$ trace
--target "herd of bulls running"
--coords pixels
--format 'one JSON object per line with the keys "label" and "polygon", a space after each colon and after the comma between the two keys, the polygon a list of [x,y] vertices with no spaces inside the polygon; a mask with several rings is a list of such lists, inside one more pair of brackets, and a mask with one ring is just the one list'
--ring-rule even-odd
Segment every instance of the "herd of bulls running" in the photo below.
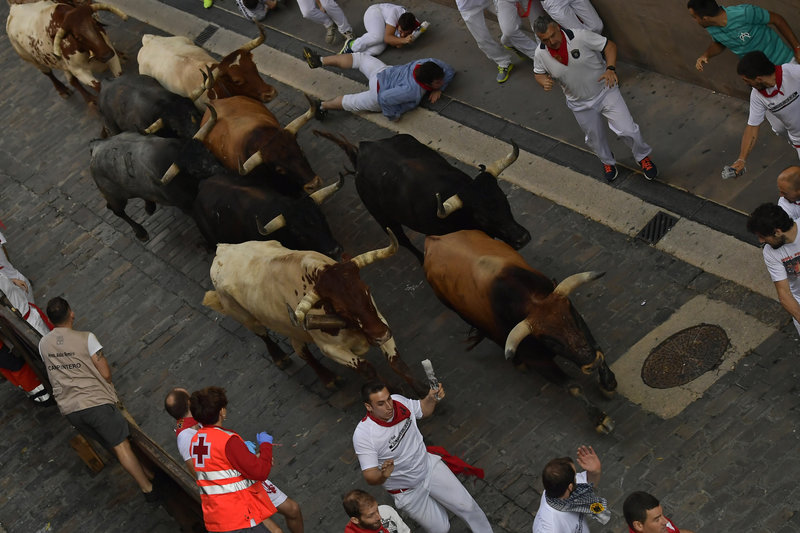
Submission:
{"label": "herd of bulls running", "polygon": [[[596,272],[578,273],[558,283],[532,268],[516,251],[532,240],[529,232],[515,220],[496,176],[517,159],[518,147],[471,178],[411,136],[403,135],[353,145],[341,136],[315,131],[340,146],[355,167],[355,184],[363,204],[389,236],[390,246],[336,262],[341,250],[318,205],[342,186],[344,177],[323,188],[295,139],[299,128],[313,117],[313,107],[283,128],[265,105],[277,92],[259,76],[251,51],[265,40],[262,27],[257,38],[218,61],[186,38],[144,35],[138,57],[140,75],[121,75],[120,61],[95,13],[103,9],[126,19],[117,8],[78,0],[57,2],[48,0],[11,5],[6,29],[14,49],[51,79],[60,95],[67,97],[70,91],[52,74],[52,69],[64,71],[71,85],[102,112],[105,138],[91,141],[89,170],[109,209],[131,226],[138,239],[147,241],[147,231],[124,212],[128,199],[143,198],[147,214],[159,204],[176,206],[192,215],[209,246],[217,246],[210,274],[215,290],[206,293],[203,304],[235,319],[263,339],[275,365],[284,369],[289,357],[267,333],[282,334],[329,388],[337,386],[337,377],[313,357],[307,344],[314,343],[324,355],[373,379],[377,371],[363,356],[372,344],[381,348],[393,370],[418,391],[417,381],[400,357],[391,332],[358,272],[361,267],[393,255],[401,244],[417,256],[437,297],[477,330],[476,343],[486,336],[501,346],[516,365],[533,367],[583,401],[598,431],[607,432],[614,426],[608,416],[582,395],[581,390],[554,361],[556,354],[578,365],[585,375],[598,370],[600,389],[610,397],[617,383],[590,331],[567,297],[574,288],[603,274]],[[402,226],[427,235],[423,255],[406,236]],[[95,76],[108,68],[116,78],[102,83]]]}

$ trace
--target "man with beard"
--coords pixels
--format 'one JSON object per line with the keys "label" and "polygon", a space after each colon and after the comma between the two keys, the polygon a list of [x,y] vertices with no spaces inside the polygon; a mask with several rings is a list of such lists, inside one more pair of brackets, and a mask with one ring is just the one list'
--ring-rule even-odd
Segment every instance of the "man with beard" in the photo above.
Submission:
{"label": "man with beard", "polygon": [[350,519],[345,528],[343,533],[368,533],[374,531],[381,533],[410,533],[410,529],[392,507],[387,505],[379,505],[373,496],[363,490],[355,489],[344,495],[342,502],[344,508]]}
{"label": "man with beard", "polygon": [[749,119],[742,137],[739,158],[730,166],[740,173],[744,169],[747,157],[755,146],[759,128],[770,112],[778,123],[776,130],[783,129],[800,157],[800,84],[800,65],[789,63],[775,66],[762,51],[747,53],[738,63],[737,72],[746,84],[751,87]]}
{"label": "man with beard", "polygon": [[763,247],[763,255],[765,264],[777,291],[779,300],[784,309],[792,316],[795,326],[800,334],[800,281],[798,277],[800,273],[800,243],[797,238],[798,234],[798,226],[790,216],[777,204],[765,203],[756,208],[750,215],[747,221],[747,229],[757,237],[760,243],[767,245]]}
{"label": "man with beard", "polygon": [[438,455],[431,454],[427,451],[416,421],[432,414],[438,402],[445,397],[441,383],[436,390],[431,389],[423,400],[412,400],[400,395],[391,395],[383,383],[371,382],[362,386],[361,393],[367,412],[353,433],[353,443],[365,481],[371,485],[381,485],[393,496],[396,508],[408,514],[428,533],[445,533],[451,530],[447,510],[461,517],[473,533],[492,533],[492,528],[487,518],[476,502]]}

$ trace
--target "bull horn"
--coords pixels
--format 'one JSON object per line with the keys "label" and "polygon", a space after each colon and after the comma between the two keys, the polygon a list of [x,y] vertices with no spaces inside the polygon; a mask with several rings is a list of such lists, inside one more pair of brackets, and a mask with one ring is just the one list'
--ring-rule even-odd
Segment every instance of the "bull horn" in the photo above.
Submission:
{"label": "bull horn", "polygon": [[149,135],[157,132],[164,127],[164,123],[162,118],[158,118],[154,123],[144,130],[144,133]]}
{"label": "bull horn", "polygon": [[360,269],[378,260],[387,258],[393,255],[398,250],[398,240],[390,228],[385,228],[391,242],[388,247],[363,253],[353,258],[352,262]]}
{"label": "bull horn", "polygon": [[258,166],[263,163],[263,158],[259,150],[251,156],[242,164],[240,159],[239,162],[239,174],[244,175],[249,174],[252,170]]}
{"label": "bull horn", "polygon": [[307,330],[314,329],[345,329],[348,324],[346,320],[340,316],[335,314],[325,314],[321,315],[317,314],[312,314],[310,315],[306,315],[303,324],[303,329]]}
{"label": "bull horn", "polygon": [[344,175],[340,173],[338,181],[317,191],[310,195],[311,199],[318,205],[320,205],[327,199],[340,189],[344,183]]}
{"label": "bull horn", "polygon": [[294,315],[299,323],[303,323],[307,312],[320,300],[320,296],[312,289],[307,292],[294,310]]}
{"label": "bull horn", "polygon": [[161,179],[161,184],[166,185],[171,182],[174,177],[177,176],[180,171],[180,169],[176,163],[172,163],[164,174]]}
{"label": "bull horn", "polygon": [[210,115],[209,119],[197,132],[192,138],[202,142],[214,126],[217,120],[217,113],[215,109],[212,105],[207,105]]}
{"label": "bull horn", "polygon": [[127,20],[128,15],[119,9],[113,6],[106,4],[92,4],[91,7],[94,12],[100,11],[101,10],[110,12],[114,14],[123,20]]}
{"label": "bull horn", "polygon": [[305,96],[309,103],[309,110],[302,115],[296,118],[289,123],[284,129],[292,134],[296,136],[299,129],[314,117],[315,111],[315,107],[313,99],[306,93]]}
{"label": "bull horn", "polygon": [[533,333],[533,329],[530,323],[525,319],[518,323],[509,333],[507,337],[504,350],[506,360],[513,358],[519,345],[525,338]]}
{"label": "bull horn", "polygon": [[193,101],[195,101],[206,91],[210,89],[213,85],[214,81],[212,73],[212,69],[208,66],[206,66],[205,69],[199,69],[203,77],[203,84],[192,92],[188,97]]}
{"label": "bull horn", "polygon": [[279,215],[275,217],[262,228],[261,224],[257,216],[256,218],[257,228],[260,235],[267,236],[276,231],[286,226],[287,222],[283,214],[279,214]]}
{"label": "bull horn", "polygon": [[440,219],[444,219],[455,211],[463,207],[463,203],[457,193],[443,202],[441,201],[441,197],[439,193],[436,193],[437,209],[437,215]]}
{"label": "bull horn", "polygon": [[66,30],[63,26],[57,30],[57,31],[54,37],[53,46],[53,51],[55,56],[60,58],[62,56],[61,49],[61,43],[63,39],[66,34]]}
{"label": "bull horn", "polygon": [[500,173],[517,160],[519,153],[519,149],[516,143],[512,140],[511,142],[512,146],[512,151],[504,157],[491,164],[485,171],[489,173],[495,177],[499,176]]}
{"label": "bull horn", "polygon": [[254,49],[263,43],[265,39],[265,35],[263,27],[261,24],[256,24],[259,30],[260,35],[251,41],[247,43],[240,48],[240,51],[245,52],[250,51]]}
{"label": "bull horn", "polygon": [[561,296],[566,297],[581,285],[590,281],[595,280],[603,276],[606,272],[596,271],[590,271],[572,275],[560,282],[553,291],[553,293]]}

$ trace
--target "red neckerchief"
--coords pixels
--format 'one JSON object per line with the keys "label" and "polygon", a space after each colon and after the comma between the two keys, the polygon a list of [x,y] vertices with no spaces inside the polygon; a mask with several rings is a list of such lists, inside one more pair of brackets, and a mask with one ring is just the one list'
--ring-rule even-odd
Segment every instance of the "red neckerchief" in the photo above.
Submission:
{"label": "red neckerchief", "polygon": [[353,522],[348,522],[344,530],[345,533],[390,533],[382,524],[379,529],[375,530],[371,530],[365,529],[355,525]]}
{"label": "red neckerchief", "polygon": [[523,13],[520,2],[516,2],[516,7],[518,14],[521,18],[525,18],[529,16],[531,9],[532,4],[532,0],[529,0],[527,8]]}
{"label": "red neckerchief", "polygon": [[561,28],[559,28],[562,34],[562,39],[560,47],[557,49],[553,49],[547,46],[550,55],[563,64],[568,66],[568,59],[569,57],[567,44],[566,43],[567,39],[565,34]]}
{"label": "red neckerchief", "polygon": [[759,92],[766,97],[773,97],[779,94],[783,95],[784,93],[780,90],[782,85],[782,66],[778,64],[775,68],[776,84],[776,90],[770,93],[767,89],[758,89]]}
{"label": "red neckerchief", "polygon": [[437,90],[432,87],[422,82],[417,79],[417,72],[421,65],[417,64],[414,68],[412,74],[414,81],[419,85],[425,90],[431,92]]}
{"label": "red neckerchief", "polygon": [[368,412],[366,416],[361,420],[364,421],[368,418],[370,419],[379,425],[385,427],[391,427],[408,418],[410,418],[411,414],[410,410],[403,404],[393,400],[393,410],[394,414],[392,419],[387,422],[373,416],[371,412]]}
{"label": "red neckerchief", "polygon": [[175,431],[176,436],[184,430],[192,427],[199,424],[193,417],[189,416],[177,420]]}

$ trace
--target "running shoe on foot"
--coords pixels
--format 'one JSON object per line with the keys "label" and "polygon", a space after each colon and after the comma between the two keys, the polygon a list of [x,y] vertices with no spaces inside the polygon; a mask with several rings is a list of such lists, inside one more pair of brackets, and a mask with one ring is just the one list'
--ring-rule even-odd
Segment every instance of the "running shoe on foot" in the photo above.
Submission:
{"label": "running shoe on foot", "polygon": [[204,0],[203,5],[204,3],[204,8],[208,9],[212,7],[213,3],[213,0]]}
{"label": "running shoe on foot", "polygon": [[496,79],[497,83],[504,83],[508,78],[510,73],[513,68],[514,64],[509,64],[507,67],[498,66],[498,73]]}
{"label": "running shoe on foot", "polygon": [[344,54],[353,53],[352,47],[352,43],[353,43],[355,39],[351,38],[350,39],[346,39],[343,47],[342,48],[339,52],[339,54]]}
{"label": "running shoe on foot", "polygon": [[312,98],[311,100],[313,104],[315,112],[314,113],[316,120],[323,121],[327,116],[328,111],[322,108],[322,102],[318,99]]}
{"label": "running shoe on foot", "polygon": [[656,166],[648,155],[639,162],[644,175],[648,180],[652,180],[658,176],[658,170]]}
{"label": "running shoe on foot", "polygon": [[616,165],[610,165],[604,164],[603,167],[604,171],[604,175],[607,182],[611,183],[616,179],[618,175],[618,171]]}
{"label": "running shoe on foot", "polygon": [[319,68],[322,64],[320,56],[309,48],[304,46],[303,51],[303,56],[306,61],[308,65],[311,69]]}

